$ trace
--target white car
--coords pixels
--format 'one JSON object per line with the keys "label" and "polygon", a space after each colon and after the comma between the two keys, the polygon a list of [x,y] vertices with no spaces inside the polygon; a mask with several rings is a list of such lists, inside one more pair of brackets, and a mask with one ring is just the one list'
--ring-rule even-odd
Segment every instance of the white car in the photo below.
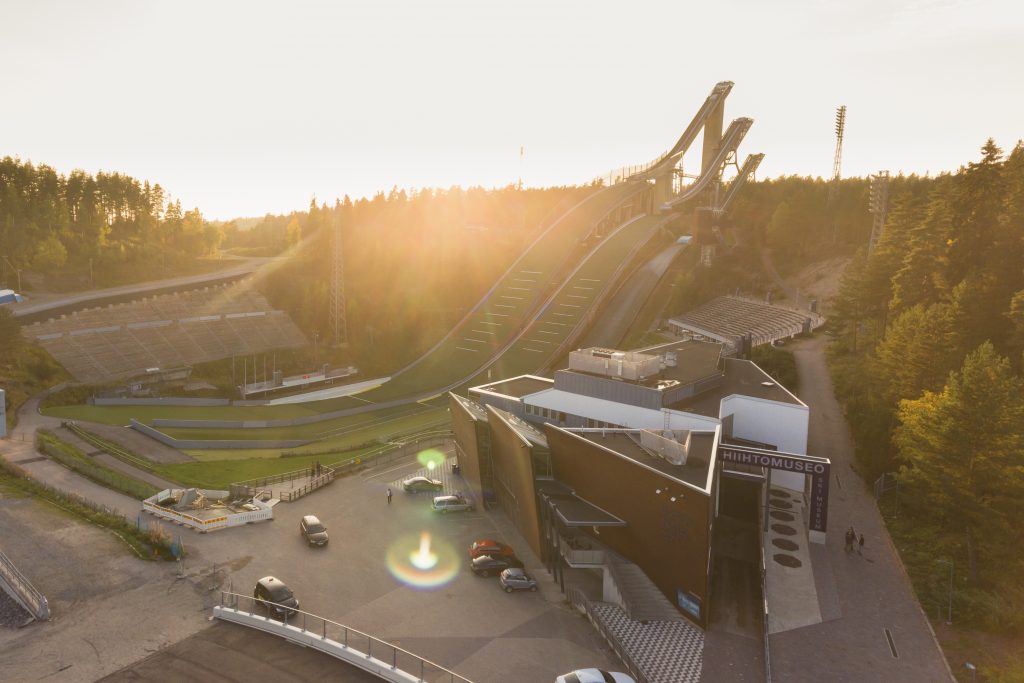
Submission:
{"label": "white car", "polygon": [[433,499],[432,506],[433,510],[443,514],[452,511],[470,511],[475,508],[471,500],[459,494],[454,495],[438,496]]}
{"label": "white car", "polygon": [[557,678],[555,683],[637,683],[632,677],[620,672],[610,672],[594,668],[589,668],[585,669],[579,669],[562,675]]}

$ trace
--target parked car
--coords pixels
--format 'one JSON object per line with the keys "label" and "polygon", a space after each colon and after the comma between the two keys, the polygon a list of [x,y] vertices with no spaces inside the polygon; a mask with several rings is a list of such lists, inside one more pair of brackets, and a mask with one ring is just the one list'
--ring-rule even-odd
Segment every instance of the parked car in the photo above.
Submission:
{"label": "parked car", "polygon": [[632,677],[620,672],[610,672],[594,668],[588,668],[586,669],[579,669],[557,677],[555,683],[637,683]]}
{"label": "parked car", "polygon": [[515,556],[514,550],[509,546],[499,541],[491,539],[476,540],[469,548],[470,559],[478,557],[482,555],[501,556]]}
{"label": "parked car", "polygon": [[321,546],[325,546],[328,542],[328,536],[326,528],[315,515],[305,515],[300,522],[300,531],[310,545]]}
{"label": "parked car", "polygon": [[521,568],[511,567],[501,572],[499,579],[504,590],[509,593],[518,590],[522,590],[537,591],[537,581]]}
{"label": "parked car", "polygon": [[503,571],[511,567],[516,568],[523,568],[522,562],[517,557],[506,557],[482,555],[476,558],[471,561],[471,570],[478,576],[486,577],[499,574]]}
{"label": "parked car", "polygon": [[256,584],[253,595],[255,602],[265,608],[270,615],[284,618],[293,614],[299,609],[299,602],[285,583],[272,576],[268,576],[260,579]]}
{"label": "parked car", "polygon": [[471,500],[459,494],[454,495],[438,496],[433,499],[432,506],[434,510],[443,514],[452,511],[470,511],[475,508]]}
{"label": "parked car", "polygon": [[438,491],[443,490],[443,484],[441,481],[422,476],[416,476],[403,481],[403,490],[407,492]]}

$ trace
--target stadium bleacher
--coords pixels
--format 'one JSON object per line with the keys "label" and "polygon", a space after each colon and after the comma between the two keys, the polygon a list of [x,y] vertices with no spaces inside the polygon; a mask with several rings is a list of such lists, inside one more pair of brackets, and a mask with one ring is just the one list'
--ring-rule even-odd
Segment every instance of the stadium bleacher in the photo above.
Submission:
{"label": "stadium bleacher", "polygon": [[132,302],[87,309],[23,327],[24,336],[44,347],[80,382],[99,382],[139,374],[152,367],[177,367],[226,357],[305,345],[308,341],[285,313],[274,309],[247,281],[170,294],[144,297]]}
{"label": "stadium bleacher", "polygon": [[769,304],[736,296],[722,296],[668,321],[669,326],[678,334],[686,334],[708,336],[727,343],[736,343],[739,339],[749,335],[752,346],[769,343],[815,329],[825,323],[825,319],[816,313]]}

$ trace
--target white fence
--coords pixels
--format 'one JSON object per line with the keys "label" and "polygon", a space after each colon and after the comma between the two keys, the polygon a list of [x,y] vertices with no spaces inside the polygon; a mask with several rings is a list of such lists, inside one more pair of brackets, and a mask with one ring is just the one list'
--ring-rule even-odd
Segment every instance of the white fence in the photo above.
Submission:
{"label": "white fence", "polygon": [[213,607],[213,617],[282,637],[301,646],[315,649],[373,674],[382,679],[396,683],[421,683],[427,681],[472,683],[469,679],[410,652],[350,627],[307,612],[295,611],[281,620],[271,617],[260,603],[250,596],[221,592],[220,604]]}
{"label": "white fence", "polygon": [[45,596],[35,588],[6,555],[0,552],[0,582],[7,585],[16,601],[24,607],[35,619],[43,621],[50,619],[48,602]]}
{"label": "white fence", "polygon": [[[257,499],[253,499],[252,504],[260,509],[254,511],[234,512],[225,508],[223,514],[205,518],[158,505],[156,501],[166,499],[172,495],[172,489],[167,489],[141,502],[143,510],[161,518],[195,529],[203,533],[219,529],[244,525],[250,523],[272,519],[274,511],[270,505]],[[216,492],[225,494],[227,492]]]}

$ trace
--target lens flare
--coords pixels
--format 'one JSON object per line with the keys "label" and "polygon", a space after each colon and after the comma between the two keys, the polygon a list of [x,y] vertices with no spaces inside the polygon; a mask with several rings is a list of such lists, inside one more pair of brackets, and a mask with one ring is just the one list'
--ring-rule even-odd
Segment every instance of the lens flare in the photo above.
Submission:
{"label": "lens flare", "polygon": [[427,531],[423,531],[420,538],[420,542],[418,550],[411,553],[409,559],[412,565],[421,570],[425,571],[431,569],[437,565],[438,558],[436,553],[431,552],[430,547],[430,535]]}
{"label": "lens flare", "polygon": [[435,449],[426,449],[417,453],[417,459],[420,464],[429,470],[432,470],[443,467],[446,460],[445,454]]}
{"label": "lens flare", "polygon": [[386,558],[387,568],[394,578],[411,587],[422,589],[432,589],[448,584],[459,572],[459,556],[452,547],[444,539],[432,537],[428,531],[422,531],[419,535],[411,534],[400,537],[389,547]]}

